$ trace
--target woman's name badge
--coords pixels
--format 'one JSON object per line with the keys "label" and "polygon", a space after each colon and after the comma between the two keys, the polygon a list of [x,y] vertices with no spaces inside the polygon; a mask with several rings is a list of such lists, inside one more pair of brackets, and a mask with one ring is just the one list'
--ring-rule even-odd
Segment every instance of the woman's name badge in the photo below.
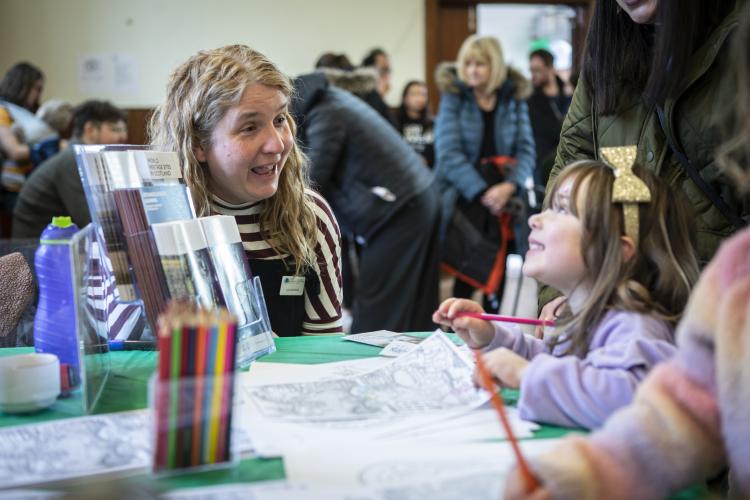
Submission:
{"label": "woman's name badge", "polygon": [[282,296],[300,296],[304,294],[305,276],[283,276],[281,281],[280,294]]}

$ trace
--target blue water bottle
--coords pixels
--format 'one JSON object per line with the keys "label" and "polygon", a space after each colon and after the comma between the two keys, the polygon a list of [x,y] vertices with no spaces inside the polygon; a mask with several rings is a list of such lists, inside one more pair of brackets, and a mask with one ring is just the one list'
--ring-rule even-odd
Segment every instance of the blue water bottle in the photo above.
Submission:
{"label": "blue water bottle", "polygon": [[35,265],[39,290],[39,299],[34,321],[34,342],[36,352],[52,353],[58,356],[61,364],[66,363],[78,368],[78,347],[76,331],[75,305],[73,291],[70,250],[69,243],[72,236],[79,230],[70,217],[55,217],[42,233],[39,246],[35,254]]}

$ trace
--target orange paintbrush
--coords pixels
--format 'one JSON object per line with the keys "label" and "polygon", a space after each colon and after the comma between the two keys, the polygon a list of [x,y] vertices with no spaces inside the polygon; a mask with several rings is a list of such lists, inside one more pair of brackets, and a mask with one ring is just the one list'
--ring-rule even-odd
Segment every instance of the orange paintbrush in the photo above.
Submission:
{"label": "orange paintbrush", "polygon": [[491,402],[500,417],[501,423],[510,442],[517,460],[522,475],[526,486],[526,492],[530,493],[537,489],[539,485],[522,454],[518,443],[506,414],[503,400],[491,375],[484,364],[480,350],[474,350],[479,378],[481,385],[491,395]]}

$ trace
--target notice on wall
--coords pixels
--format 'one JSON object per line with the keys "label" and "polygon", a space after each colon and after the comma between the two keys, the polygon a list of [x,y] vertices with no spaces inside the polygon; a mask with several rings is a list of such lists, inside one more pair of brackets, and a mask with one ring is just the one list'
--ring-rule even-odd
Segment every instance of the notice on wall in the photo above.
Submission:
{"label": "notice on wall", "polygon": [[137,93],[139,89],[139,79],[138,62],[136,56],[131,53],[121,53],[101,53],[83,54],[78,56],[79,80],[79,85],[81,92],[89,94],[124,94]]}

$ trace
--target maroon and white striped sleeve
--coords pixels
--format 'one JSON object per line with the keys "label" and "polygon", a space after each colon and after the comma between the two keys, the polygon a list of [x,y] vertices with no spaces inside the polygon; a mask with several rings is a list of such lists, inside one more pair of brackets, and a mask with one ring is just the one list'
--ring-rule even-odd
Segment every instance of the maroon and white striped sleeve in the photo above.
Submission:
{"label": "maroon and white striped sleeve", "polygon": [[316,252],[320,285],[320,292],[316,297],[305,293],[305,316],[302,327],[302,335],[313,335],[337,333],[343,332],[341,311],[342,295],[341,256],[341,236],[338,224],[328,203],[318,194],[312,191],[306,192],[314,202],[314,211],[317,218],[317,235]]}

